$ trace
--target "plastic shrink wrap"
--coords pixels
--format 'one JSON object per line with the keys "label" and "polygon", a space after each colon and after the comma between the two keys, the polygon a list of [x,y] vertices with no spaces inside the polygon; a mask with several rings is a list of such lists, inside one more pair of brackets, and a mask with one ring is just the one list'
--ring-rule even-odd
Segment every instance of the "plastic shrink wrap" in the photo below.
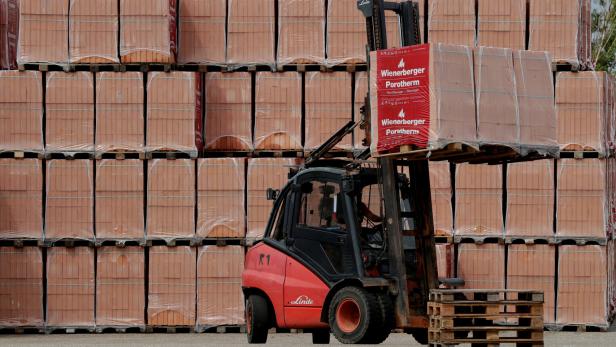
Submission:
{"label": "plastic shrink wrap", "polygon": [[[333,72],[329,73],[313,72],[307,72],[305,76],[305,149],[309,150],[316,149],[341,128],[352,120],[352,74],[345,72]],[[334,150],[348,150],[352,149],[352,136],[348,136],[335,147]]]}
{"label": "plastic shrink wrap", "polygon": [[37,159],[0,159],[0,239],[9,239],[13,238],[24,239],[43,239],[43,232],[42,192],[43,186],[43,176],[42,161]]}
{"label": "plastic shrink wrap", "polygon": [[244,249],[240,246],[227,246],[221,247],[210,245],[199,247],[197,264],[197,329],[215,326],[244,324],[244,297],[241,286],[242,281],[241,276],[244,266]]}
{"label": "plastic shrink wrap", "polygon": [[198,191],[197,210],[197,236],[207,238],[243,238],[245,234],[245,205],[244,201],[245,181],[245,158],[209,158],[198,160],[198,172],[197,187]]}
{"label": "plastic shrink wrap", "polygon": [[226,56],[226,20],[227,0],[183,0],[179,2],[179,37],[178,62],[182,64],[193,63],[224,64]]}
{"label": "plastic shrink wrap", "polygon": [[[380,69],[376,52],[371,52],[370,76],[371,90],[371,151],[373,156],[377,156],[382,152],[377,150],[381,141],[385,141],[401,146],[412,143],[416,140],[423,140],[426,149],[433,150],[439,149],[451,143],[462,143],[472,146],[477,146],[476,119],[473,64],[473,56],[472,49],[468,47],[439,44],[429,44],[420,46],[406,47],[397,51],[403,57],[409,59],[401,59],[398,70],[417,67],[410,64],[412,59],[428,54],[428,85],[420,88],[411,88],[407,93],[410,98],[421,98],[422,106],[429,101],[429,111],[424,116],[429,119],[421,125],[419,136],[399,135],[384,137],[380,137],[377,127],[382,118],[388,117],[392,119],[407,117],[406,113],[380,114],[377,95],[380,91],[377,85],[377,73]],[[427,90],[428,96],[424,95]]]}
{"label": "plastic shrink wrap", "polygon": [[268,72],[258,72],[256,75],[255,126],[254,130],[255,148],[261,150],[302,150],[302,78],[300,74],[295,72],[272,73]]}
{"label": "plastic shrink wrap", "polygon": [[[368,94],[368,74],[365,72],[355,72],[354,91],[353,120],[357,122],[362,120],[361,108],[365,105],[365,99]],[[364,150],[366,147],[363,142],[366,137],[366,129],[361,129],[358,125],[354,130],[353,135],[353,149],[359,149]]]}
{"label": "plastic shrink wrap", "polygon": [[0,0],[0,69],[17,69],[17,64],[16,60],[17,56],[18,32],[19,28],[19,0]]}
{"label": "plastic shrink wrap", "polygon": [[325,60],[325,0],[278,0],[278,33],[277,64],[284,65],[294,63],[312,63],[323,64]]}
{"label": "plastic shrink wrap", "polygon": [[111,239],[116,240],[120,239],[143,240],[145,236],[144,231],[144,165],[142,160],[126,160],[104,159],[96,161],[95,200],[95,223],[97,239]]}
{"label": "plastic shrink wrap", "polygon": [[202,128],[201,95],[201,73],[175,71],[170,73],[160,72],[152,72],[148,74],[147,85],[147,111],[146,150],[151,151],[163,151],[170,150],[186,152],[196,156],[196,152],[202,149],[203,145]]}
{"label": "plastic shrink wrap", "polygon": [[248,160],[247,181],[247,212],[247,232],[246,237],[252,239],[262,238],[272,209],[273,203],[266,199],[266,191],[268,188],[281,189],[286,185],[290,168],[296,167],[300,164],[297,159],[287,158],[256,158]]}
{"label": "plastic shrink wrap", "polygon": [[508,246],[507,265],[507,289],[530,290],[536,290],[544,293],[544,305],[543,309],[544,319],[544,323],[554,323],[555,305],[555,291],[554,286],[555,282],[556,258],[556,253],[555,246],[544,244],[536,244],[532,245],[522,244],[512,244]]}
{"label": "plastic shrink wrap", "polygon": [[507,191],[507,199],[505,229],[505,235],[510,237],[521,236],[528,236],[549,238],[553,236],[554,214],[554,160],[540,160],[536,161],[508,164],[506,185]]}
{"label": "plastic shrink wrap", "polygon": [[150,239],[173,239],[194,237],[195,231],[195,161],[190,159],[179,159],[175,160],[161,159],[148,160],[147,186],[146,236]]}
{"label": "plastic shrink wrap", "polygon": [[144,117],[145,112],[144,99],[144,87],[143,74],[139,72],[101,72],[96,74],[96,140],[95,148],[97,152],[130,151],[144,152]]}
{"label": "plastic shrink wrap", "polygon": [[556,235],[560,237],[580,237],[604,239],[608,236],[609,224],[609,193],[607,189],[607,161],[603,159],[560,159],[557,163]]}
{"label": "plastic shrink wrap", "polygon": [[234,65],[247,65],[262,64],[275,65],[275,60],[276,12],[275,1],[267,0],[228,0],[227,24],[227,63]]}
{"label": "plastic shrink wrap", "polygon": [[551,67],[551,59],[548,53],[544,52],[521,51],[515,50],[513,54],[514,60],[515,80],[519,112],[521,150],[524,154],[531,148],[540,153],[556,155],[558,151],[556,128],[556,110],[554,100],[554,80]]}
{"label": "plastic shrink wrap", "polygon": [[99,63],[103,64],[116,63],[120,62],[118,54],[118,32],[119,28],[118,7],[118,0],[70,0],[69,21],[69,55],[70,63]]}
{"label": "plastic shrink wrap", "polygon": [[49,72],[46,76],[46,126],[46,151],[53,152],[91,152],[94,148],[94,84],[92,72],[84,72],[67,73],[63,72]]}
{"label": "plastic shrink wrap", "polygon": [[608,289],[610,285],[607,250],[607,246],[591,245],[582,246],[570,245],[559,246],[558,253],[558,266],[556,324],[583,324],[601,327],[607,329],[609,325],[608,313],[609,315]]}
{"label": "plastic shrink wrap", "polygon": [[7,327],[23,326],[28,327],[40,327],[44,326],[43,305],[44,298],[43,289],[43,261],[41,249],[37,247],[0,247],[0,290],[0,326]]}
{"label": "plastic shrink wrap", "polygon": [[453,262],[454,254],[454,244],[436,244],[436,253],[438,276],[439,279],[446,278],[453,278],[453,268],[454,260]]}
{"label": "plastic shrink wrap", "polygon": [[205,82],[205,146],[206,150],[234,151],[248,151],[253,149],[251,123],[252,125],[252,87],[251,74],[247,72],[240,72],[228,73],[213,72],[205,74]]}
{"label": "plastic shrink wrap", "polygon": [[464,289],[501,289],[505,288],[505,246],[501,244],[494,244],[490,243],[482,244],[463,243],[458,245],[457,266],[457,277],[464,279],[465,282]]}
{"label": "plastic shrink wrap", "polygon": [[455,223],[455,235],[482,236],[492,236],[499,237],[503,235],[503,220],[502,201],[503,197],[502,184],[502,165],[486,165],[460,164],[456,167],[456,174]]}
{"label": "plastic shrink wrap", "polygon": [[195,326],[196,290],[196,249],[186,246],[169,247],[165,246],[154,246],[149,249],[148,294],[147,321],[149,326]]}
{"label": "plastic shrink wrap", "polygon": [[94,248],[84,247],[52,247],[47,250],[46,275],[47,280],[46,323],[47,327],[94,327],[95,323],[95,253]]}
{"label": "plastic shrink wrap", "polygon": [[0,71],[0,152],[9,151],[20,151],[43,152],[43,103],[42,74],[37,71]]}
{"label": "plastic shrink wrap", "polygon": [[510,48],[517,50],[524,50],[526,46],[526,0],[478,0],[478,19],[477,46]]}
{"label": "plastic shrink wrap", "polygon": [[581,151],[585,150],[596,151],[602,154],[606,154],[606,145],[608,138],[608,127],[612,115],[608,107],[608,94],[607,73],[586,71],[584,72],[559,72],[556,77],[556,102],[558,133],[557,139],[561,150],[568,150]]}
{"label": "plastic shrink wrap", "polygon": [[475,90],[477,109],[477,118],[478,140],[481,144],[492,144],[507,145],[512,148],[517,148],[520,142],[519,133],[520,128],[516,84],[513,62],[512,50],[505,48],[477,47],[474,51]]}
{"label": "plastic shrink wrap", "polygon": [[146,306],[145,301],[145,253],[144,248],[135,246],[123,247],[123,248],[108,246],[97,249],[96,288],[96,324],[98,328],[124,326],[145,326],[145,321],[144,311]]}
{"label": "plastic shrink wrap", "polygon": [[476,29],[475,0],[426,0],[428,8],[428,42],[433,43],[442,43],[456,45],[474,46],[476,39]]}
{"label": "plastic shrink wrap", "polygon": [[17,51],[17,64],[34,63],[57,63],[66,64],[69,60],[68,36],[69,22],[69,0],[20,0],[19,7],[19,35]]}
{"label": "plastic shrink wrap", "polygon": [[176,13],[176,0],[151,0],[146,3],[140,0],[120,0],[120,57],[122,63],[161,63],[170,64],[175,63],[177,42]]}
{"label": "plastic shrink wrap", "polygon": [[453,235],[453,217],[452,198],[451,175],[449,162],[429,162],[429,168],[433,216],[434,230],[436,235]]}
{"label": "plastic shrink wrap", "polygon": [[46,174],[46,198],[45,221],[45,238],[53,240],[67,238],[90,240],[94,238],[94,220],[93,216],[94,194],[94,169],[92,160],[51,160],[46,162],[47,167]]}
{"label": "plastic shrink wrap", "polygon": [[591,39],[590,0],[530,0],[529,11],[529,36],[528,49],[534,51],[549,51],[554,62],[571,64],[577,66],[584,65],[591,66]]}

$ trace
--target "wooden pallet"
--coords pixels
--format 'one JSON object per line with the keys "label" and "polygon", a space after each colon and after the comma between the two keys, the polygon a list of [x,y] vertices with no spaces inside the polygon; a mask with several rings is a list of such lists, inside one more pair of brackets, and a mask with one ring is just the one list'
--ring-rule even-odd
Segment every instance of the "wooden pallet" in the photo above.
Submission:
{"label": "wooden pallet", "polygon": [[41,160],[45,158],[45,156],[43,152],[27,151],[4,151],[0,152],[0,158],[19,159],[32,158],[37,159],[41,159]]}
{"label": "wooden pallet", "polygon": [[559,236],[554,236],[554,244],[565,245],[576,245],[580,246],[589,245],[600,245],[605,246],[607,243],[608,237],[603,238],[591,237],[581,237]]}
{"label": "wooden pallet", "polygon": [[99,152],[95,153],[95,160],[110,159],[120,160],[131,159],[138,159],[142,160],[146,159],[146,153],[137,151],[131,151],[117,150],[119,151]]}
{"label": "wooden pallet", "polygon": [[82,152],[78,151],[58,151],[52,150],[54,151],[46,151],[44,154],[45,159],[49,160],[60,159],[68,160],[83,159],[92,160],[90,159],[95,159],[95,153],[86,151]]}
{"label": "wooden pallet", "polygon": [[112,246],[120,248],[131,246],[140,246],[142,247],[146,246],[146,241],[144,238],[140,239],[122,239],[100,238],[95,238],[95,246],[97,247]]}
{"label": "wooden pallet", "polygon": [[95,326],[48,326],[44,328],[46,334],[70,334],[91,333],[95,333]]}
{"label": "wooden pallet", "polygon": [[246,331],[245,325],[230,325],[214,326],[210,326],[204,325],[206,326],[197,326],[194,332],[201,333],[211,333],[226,334],[230,334],[245,333]]}
{"label": "wooden pallet", "polygon": [[559,158],[568,159],[584,159],[599,158],[603,158],[607,156],[603,153],[593,150],[564,150],[559,152]]}
{"label": "wooden pallet", "polygon": [[524,244],[528,245],[541,244],[556,244],[554,237],[550,236],[539,237],[525,236],[505,236],[505,244]]}
{"label": "wooden pallet", "polygon": [[27,247],[44,247],[45,243],[42,239],[20,238],[9,238],[5,239],[0,239],[0,246],[9,246],[18,248]]}
{"label": "wooden pallet", "polygon": [[148,238],[145,242],[146,247],[159,246],[166,246],[170,247],[183,246],[193,246],[197,245],[197,240],[194,238],[173,238],[169,239],[155,238]]}
{"label": "wooden pallet", "polygon": [[149,160],[154,159],[168,159],[172,160],[179,159],[197,159],[199,152],[196,150],[182,151],[170,150],[158,150],[154,151],[147,151],[145,154],[145,158]]}
{"label": "wooden pallet", "polygon": [[145,326],[125,326],[103,325],[97,325],[95,329],[96,333],[102,334],[115,333],[144,333],[146,330]]}
{"label": "wooden pallet", "polygon": [[44,327],[40,326],[0,326],[0,335],[12,335],[35,334],[40,334],[45,332]]}
{"label": "wooden pallet", "polygon": [[505,238],[501,236],[489,235],[455,235],[453,238],[455,243],[463,243],[486,244],[505,244]]}
{"label": "wooden pallet", "polygon": [[66,247],[70,248],[75,247],[91,247],[96,245],[94,239],[86,239],[64,238],[46,238],[43,243],[45,247]]}
{"label": "wooden pallet", "polygon": [[607,324],[603,325],[599,324],[562,324],[550,323],[545,325],[546,330],[551,331],[558,331],[581,332],[605,332],[609,330],[609,325]]}
{"label": "wooden pallet", "polygon": [[245,238],[195,238],[195,242],[197,246],[214,245],[221,247],[225,246],[236,245],[245,246],[246,242]]}
{"label": "wooden pallet", "polygon": [[195,331],[194,326],[147,326],[144,330],[148,333],[165,333],[169,334],[173,333],[194,333]]}

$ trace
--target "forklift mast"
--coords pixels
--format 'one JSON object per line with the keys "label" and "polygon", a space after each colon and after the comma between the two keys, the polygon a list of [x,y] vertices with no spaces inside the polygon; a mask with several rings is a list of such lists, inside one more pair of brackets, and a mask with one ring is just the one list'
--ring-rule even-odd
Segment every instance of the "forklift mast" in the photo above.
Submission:
{"label": "forklift mast", "polygon": [[[437,273],[430,185],[428,160],[403,161],[385,157],[377,159],[381,173],[382,193],[385,221],[385,230],[389,244],[390,275],[396,279],[397,295],[394,303],[396,326],[413,328],[427,326],[425,321],[430,289],[435,289],[439,286]],[[385,11],[393,11],[399,17],[401,46],[419,45],[419,12],[417,3],[406,1],[400,3],[388,2],[381,0],[358,0],[357,6],[366,18],[367,38],[367,61],[370,65],[370,51],[388,49]],[[398,171],[406,167],[410,177],[408,191],[412,193],[410,211],[402,211],[400,201],[400,185],[407,184],[400,179]],[[409,276],[405,248],[410,238],[414,238],[417,266],[415,276]],[[366,97],[363,112],[363,127],[366,132],[366,139],[370,139],[370,112],[369,97]],[[406,223],[410,219],[413,223]]]}

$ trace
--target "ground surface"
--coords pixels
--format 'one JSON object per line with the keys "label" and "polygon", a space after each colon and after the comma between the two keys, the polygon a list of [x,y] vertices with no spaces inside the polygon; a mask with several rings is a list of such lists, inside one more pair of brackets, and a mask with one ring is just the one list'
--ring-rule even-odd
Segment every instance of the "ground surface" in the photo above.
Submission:
{"label": "ground surface", "polygon": [[[84,346],[198,346],[247,346],[244,334],[93,334],[91,335],[6,335],[0,336],[0,346],[56,346],[61,347]],[[546,346],[577,346],[612,347],[616,346],[616,332],[600,333],[558,333],[546,332],[545,337]],[[310,335],[306,334],[278,334],[269,336],[268,345],[277,346],[290,346],[295,347],[312,346]],[[410,336],[403,334],[394,334],[383,345],[388,346],[420,346]],[[332,344],[340,344],[332,337]]]}

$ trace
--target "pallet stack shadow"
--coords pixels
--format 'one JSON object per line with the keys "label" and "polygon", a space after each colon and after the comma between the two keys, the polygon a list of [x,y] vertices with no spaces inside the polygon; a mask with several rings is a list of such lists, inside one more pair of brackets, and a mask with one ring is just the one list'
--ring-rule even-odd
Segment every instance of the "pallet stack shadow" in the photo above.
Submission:
{"label": "pallet stack shadow", "polygon": [[[240,286],[245,244],[262,236],[271,208],[264,190],[286,183],[288,169],[350,119],[360,119],[359,110],[368,87],[365,60],[365,23],[353,0],[303,1],[279,1],[249,0],[157,0],[145,9],[137,0],[61,0],[46,5],[34,0],[0,0],[0,67],[23,70],[0,72],[0,267],[1,295],[9,297],[0,306],[0,328],[12,331],[187,331],[243,325],[243,304]],[[455,9],[444,5],[445,0],[419,0],[423,41],[550,51],[557,69],[589,69],[589,0],[523,0],[501,0],[493,7],[494,0],[458,1]],[[432,194],[438,238],[439,276],[448,278],[456,272],[455,260],[458,256],[458,274],[467,275],[462,267],[466,244],[451,246],[457,209],[451,207],[452,190],[459,196],[448,163],[431,163]],[[344,156],[352,149],[362,149],[360,130],[336,149]],[[399,40],[396,19],[388,15],[388,37],[392,46]],[[584,251],[585,247],[551,246],[553,268],[564,247]],[[614,241],[598,245],[597,253],[614,254]],[[535,267],[524,259],[520,276],[527,278]],[[591,274],[590,269],[573,269],[570,275]],[[485,287],[486,272],[479,272],[479,287]],[[588,111],[583,108],[571,117],[584,118]],[[532,90],[535,97],[546,91]]]}

